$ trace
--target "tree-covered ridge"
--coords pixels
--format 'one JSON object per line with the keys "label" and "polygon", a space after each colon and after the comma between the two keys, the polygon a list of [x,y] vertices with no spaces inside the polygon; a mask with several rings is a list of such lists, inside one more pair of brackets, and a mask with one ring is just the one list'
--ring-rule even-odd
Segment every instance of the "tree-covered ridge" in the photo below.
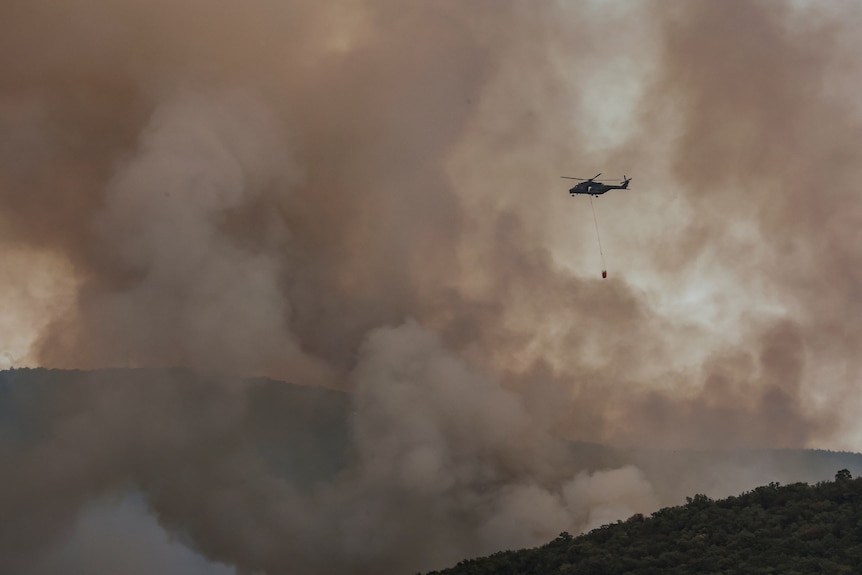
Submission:
{"label": "tree-covered ridge", "polygon": [[853,479],[847,470],[840,470],[833,481],[814,484],[798,483],[784,486],[772,483],[734,497],[714,501],[702,494],[688,499],[686,505],[661,509],[648,517],[638,514],[623,522],[607,525],[578,537],[563,533],[555,540],[539,548],[495,553],[489,557],[462,561],[455,567],[434,573],[441,575],[575,575],[624,574],[647,575],[674,574],[758,574],[807,575],[813,573],[845,574],[862,573],[862,478]]}

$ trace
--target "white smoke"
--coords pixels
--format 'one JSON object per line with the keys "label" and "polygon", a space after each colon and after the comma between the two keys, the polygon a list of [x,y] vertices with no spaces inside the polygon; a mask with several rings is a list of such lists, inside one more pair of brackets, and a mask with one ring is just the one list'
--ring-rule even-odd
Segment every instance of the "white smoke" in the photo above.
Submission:
{"label": "white smoke", "polygon": [[[140,137],[134,156],[121,166],[107,188],[104,209],[95,222],[95,234],[112,266],[127,273],[128,281],[83,301],[92,319],[102,323],[94,328],[101,332],[137,326],[135,333],[113,338],[126,344],[130,363],[148,365],[171,359],[178,364],[246,372],[286,361],[293,365],[298,377],[319,382],[323,371],[302,353],[290,328],[292,309],[283,292],[290,277],[290,231],[277,215],[271,195],[274,189],[283,194],[299,181],[300,172],[284,139],[280,121],[260,100],[246,94],[223,91],[185,91],[172,96],[156,109]],[[256,242],[241,242],[231,230],[232,219],[241,218],[243,209],[260,202],[271,202],[273,210],[263,221],[254,222]],[[125,350],[114,350],[121,358]]]}
{"label": "white smoke", "polygon": [[[358,460],[348,486],[340,485],[337,500],[347,504],[346,520],[339,519],[340,530],[363,551],[370,566],[380,561],[405,561],[391,566],[406,569],[441,567],[467,556],[539,544],[566,530],[580,533],[599,517],[608,522],[648,509],[655,503],[643,474],[631,467],[594,476],[575,474],[572,460],[566,457],[565,445],[548,432],[547,426],[527,412],[518,395],[503,388],[488,375],[475,371],[446,349],[436,335],[423,329],[416,321],[409,320],[400,326],[373,330],[362,345],[353,377],[356,391],[355,434]],[[345,503],[343,493],[355,494],[357,498]]]}
{"label": "white smoke", "polygon": [[248,452],[223,452],[217,461],[185,473],[183,479],[146,489],[156,513],[169,529],[189,534],[197,547],[211,559],[235,564],[240,569],[308,574],[404,572],[445,567],[466,557],[543,543],[565,530],[575,533],[640,512],[648,512],[655,503],[651,487],[638,470],[632,467],[590,475],[579,473],[564,443],[549,433],[546,424],[530,415],[515,392],[508,391],[489,375],[470,367],[444,346],[438,336],[409,319],[400,326],[373,329],[362,344],[351,376],[355,391],[351,430],[355,449],[352,460],[340,475],[309,490],[297,489],[271,472]]}

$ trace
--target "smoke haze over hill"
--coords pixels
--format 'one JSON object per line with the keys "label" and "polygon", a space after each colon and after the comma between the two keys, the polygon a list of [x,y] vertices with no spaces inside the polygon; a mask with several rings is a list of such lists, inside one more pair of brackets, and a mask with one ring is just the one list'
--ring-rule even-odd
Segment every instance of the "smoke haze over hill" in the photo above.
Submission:
{"label": "smoke haze over hill", "polygon": [[[358,572],[417,568],[586,526],[595,481],[564,461],[562,438],[653,447],[850,447],[861,434],[853,385],[859,382],[862,304],[860,149],[858,8],[843,4],[769,2],[603,3],[448,1],[225,2],[72,0],[62,3],[9,1],[0,9],[0,248],[4,253],[3,324],[9,362],[55,367],[176,366],[243,375],[263,375],[354,392],[357,459],[346,475],[311,498],[262,470],[241,450],[226,461],[206,461],[158,493],[146,480],[163,472],[160,461],[98,441],[124,436],[132,446],[190,442],[223,425],[229,438],[243,406],[224,399],[207,420],[175,418],[169,428],[132,417],[140,399],[116,392],[106,419],[60,422],[78,430],[80,484],[74,500],[130,482],[151,493],[159,519],[210,556],[249,570],[331,573],[350,565]],[[596,201],[611,276],[601,281],[589,206],[566,195],[558,175],[592,176],[635,176],[629,191],[614,191]],[[607,470],[621,487],[610,497],[628,509],[655,504],[655,494],[636,467]],[[14,454],[20,486],[39,486],[59,445]],[[249,486],[188,504],[188,494],[239,483]],[[142,458],[130,477],[111,474],[120,457]],[[169,395],[150,400],[156,413],[179,398]],[[254,511],[248,493],[267,503]]]}

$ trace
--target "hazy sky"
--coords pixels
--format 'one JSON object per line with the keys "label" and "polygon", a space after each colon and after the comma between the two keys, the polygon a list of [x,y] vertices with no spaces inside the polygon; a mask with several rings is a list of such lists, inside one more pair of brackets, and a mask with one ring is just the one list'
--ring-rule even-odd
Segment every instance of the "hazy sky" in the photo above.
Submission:
{"label": "hazy sky", "polygon": [[[652,447],[819,447],[856,450],[862,435],[857,388],[862,372],[862,199],[860,195],[860,7],[850,2],[726,1],[579,2],[338,0],[229,2],[73,0],[4,2],[0,15],[0,318],[0,366],[82,367],[182,365],[355,391],[367,473],[324,502],[331,507],[353,492],[392,519],[398,506],[381,494],[393,485],[436,495],[452,473],[471,486],[488,471],[467,462],[489,453],[493,471],[512,478],[555,457],[553,437]],[[526,541],[512,518],[538,501],[548,503],[536,533],[584,519],[573,503],[584,484],[547,472],[551,485],[513,482],[481,512],[472,549],[486,549],[488,541]],[[594,200],[608,273],[604,281],[588,197],[569,198],[567,176],[589,177],[599,172],[611,179],[632,176],[630,188]],[[237,547],[223,557],[251,565],[284,566],[264,550]],[[373,475],[393,459],[404,464],[398,477]],[[620,471],[635,494],[642,493],[637,472]],[[335,564],[359,554],[347,540]],[[378,434],[383,428],[404,440],[391,445]],[[137,438],[153,431],[145,426],[121,430]],[[303,522],[293,518],[278,527],[290,532]],[[162,521],[184,522],[162,509]],[[496,436],[497,425],[518,433]],[[199,431],[179,424],[180,435]],[[421,517],[422,504],[405,515]]]}
{"label": "hazy sky", "polygon": [[[369,330],[413,318],[444,337],[453,351],[520,387],[544,377],[577,404],[639,421],[645,394],[674,405],[682,427],[729,409],[762,419],[769,390],[781,395],[797,433],[763,442],[851,448],[860,434],[852,385],[858,381],[858,239],[860,200],[854,186],[858,125],[855,7],[844,3],[731,2],[720,5],[601,2],[417,4],[345,1],[318,8],[306,3],[259,2],[241,9],[223,5],[78,2],[42,11],[24,2],[7,5],[3,38],[0,161],[5,315],[2,361],[7,365],[96,367],[118,365],[201,365],[344,386],[358,343]],[[590,176],[599,172],[612,177],[634,176],[630,190],[609,193],[595,202],[609,278],[599,282],[601,266],[587,197],[569,198],[561,175]],[[608,415],[593,439],[628,442],[635,438]]]}

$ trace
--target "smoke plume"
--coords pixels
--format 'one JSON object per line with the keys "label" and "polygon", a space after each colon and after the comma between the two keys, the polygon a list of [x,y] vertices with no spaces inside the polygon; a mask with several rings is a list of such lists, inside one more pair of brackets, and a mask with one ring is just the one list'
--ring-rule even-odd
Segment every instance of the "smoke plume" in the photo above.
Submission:
{"label": "smoke plume", "polygon": [[[862,203],[855,183],[861,172],[857,7],[785,2],[551,3],[362,0],[225,2],[72,0],[62,3],[20,0],[0,7],[0,242],[4,254],[5,362],[71,368],[184,366],[205,372],[268,376],[352,393],[355,454],[344,473],[307,492],[272,474],[242,441],[243,395],[223,381],[190,397],[161,386],[140,397],[121,388],[80,398],[61,396],[95,418],[58,407],[57,433],[31,447],[3,447],[9,476],[0,499],[4,516],[32,522],[0,543],[5,562],[19,570],[69,526],[87,499],[130,485],[141,490],[160,522],[207,556],[252,572],[391,572],[440,566],[477,553],[540,542],[565,529],[578,531],[657,504],[652,488],[635,466],[587,474],[566,456],[565,439],[654,447],[847,447],[858,433],[852,387],[861,377],[862,311]],[[588,199],[567,197],[561,176],[634,175],[630,190],[615,190],[594,201],[610,278],[604,281]]]}

